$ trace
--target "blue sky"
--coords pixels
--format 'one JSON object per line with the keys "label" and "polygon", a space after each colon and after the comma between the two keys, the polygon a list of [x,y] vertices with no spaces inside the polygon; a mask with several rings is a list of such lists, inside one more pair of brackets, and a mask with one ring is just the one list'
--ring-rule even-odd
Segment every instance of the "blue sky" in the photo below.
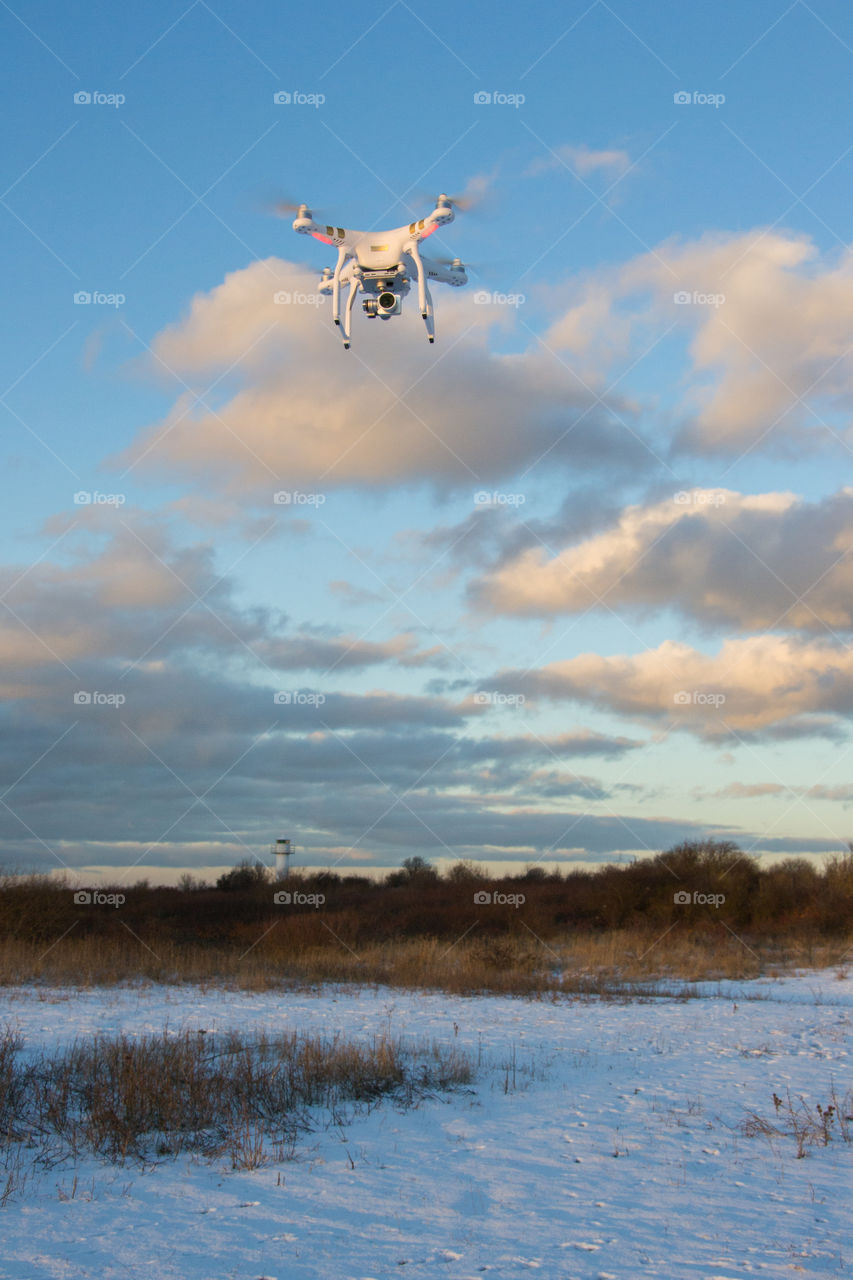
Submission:
{"label": "blue sky", "polygon": [[[3,6],[5,147],[1,207],[7,304],[0,315],[6,487],[0,645],[5,655],[2,856],[6,865],[162,877],[230,865],[289,833],[309,866],[385,867],[410,854],[514,866],[639,857],[695,835],[730,837],[760,856],[838,851],[849,837],[853,500],[847,492],[853,386],[850,221],[853,16],[843,3],[605,4],[366,4],[334,13],[196,1],[127,12],[88,3],[72,24],[62,5]],[[473,263],[468,290],[435,290],[438,341],[429,348],[410,297],[400,318],[375,327],[355,317],[353,350],[343,353],[326,304],[275,305],[275,291],[308,298],[333,254],[267,212],[271,197],[305,201],[338,224],[374,229],[426,214],[437,191],[461,192],[474,182],[489,194],[430,244]],[[277,491],[311,496],[282,506]]]}

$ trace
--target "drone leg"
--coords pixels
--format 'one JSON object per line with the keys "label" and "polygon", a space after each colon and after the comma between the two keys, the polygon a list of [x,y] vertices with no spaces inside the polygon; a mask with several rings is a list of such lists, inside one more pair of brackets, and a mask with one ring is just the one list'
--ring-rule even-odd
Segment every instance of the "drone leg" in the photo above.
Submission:
{"label": "drone leg", "polygon": [[332,291],[333,307],[333,320],[336,325],[340,325],[340,293],[341,273],[347,254],[346,247],[340,246],[338,252],[338,257],[335,269],[333,275],[333,287]]}
{"label": "drone leg", "polygon": [[419,308],[422,316],[426,321],[428,310],[428,292],[424,267],[418,248],[417,243],[413,243],[410,250],[410,255],[414,261],[417,268],[418,278],[418,298]]}
{"label": "drone leg", "polygon": [[434,315],[434,309],[431,296],[428,287],[424,284],[425,304],[425,310],[422,308],[422,318],[424,319],[429,341],[432,344],[435,338]]}
{"label": "drone leg", "polygon": [[350,283],[350,287],[345,309],[343,328],[344,349],[348,349],[350,345],[352,313],[354,301],[359,288],[359,281],[353,277]]}

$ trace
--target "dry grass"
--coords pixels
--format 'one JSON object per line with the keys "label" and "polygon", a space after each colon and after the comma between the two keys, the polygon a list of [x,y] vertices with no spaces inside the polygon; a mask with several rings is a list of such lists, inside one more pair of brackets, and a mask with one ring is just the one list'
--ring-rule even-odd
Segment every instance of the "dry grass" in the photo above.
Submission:
{"label": "dry grass", "polygon": [[848,1143],[853,1142],[853,1088],[842,1097],[832,1085],[828,1104],[810,1104],[804,1097],[792,1098],[788,1089],[784,1099],[774,1092],[775,1121],[751,1111],[741,1127],[747,1137],[763,1136],[769,1138],[790,1137],[796,1142],[796,1159],[806,1158],[808,1146],[828,1146],[833,1139]]}
{"label": "dry grass", "polygon": [[228,985],[257,990],[325,983],[385,984],[413,989],[433,988],[461,994],[483,992],[528,995],[553,993],[613,997],[656,989],[670,981],[692,983],[705,980],[746,979],[791,968],[841,966],[853,939],[777,943],[771,939],[742,941],[720,927],[691,932],[685,925],[661,934],[640,928],[571,934],[543,941],[529,933],[452,939],[423,937],[383,941],[356,948],[330,935],[326,944],[300,945],[291,939],[285,947],[273,932],[252,946],[161,944],[154,949],[131,937],[115,939],[67,937],[46,950],[28,942],[7,938],[0,946],[0,984],[42,983],[51,985],[92,986],[137,981]]}
{"label": "dry grass", "polygon": [[142,979],[161,982],[232,983],[251,988],[328,982],[526,994],[557,992],[608,996],[676,979],[683,983],[716,978],[749,978],[778,967],[840,964],[853,949],[853,852],[828,860],[821,872],[802,860],[787,860],[766,870],[731,843],[708,841],[682,845],[631,865],[555,875],[533,866],[523,876],[486,879],[474,867],[460,864],[441,877],[426,863],[412,858],[382,882],[367,877],[305,870],[277,888],[262,865],[236,867],[213,886],[102,885],[97,894],[45,876],[0,874],[0,983],[102,984]]}
{"label": "dry grass", "polygon": [[323,1124],[340,1124],[356,1109],[373,1106],[385,1096],[409,1106],[426,1093],[460,1086],[472,1080],[473,1062],[460,1050],[432,1045],[412,1045],[384,1034],[362,1044],[349,1039],[292,1033],[277,1035],[156,1034],[80,1040],[55,1053],[26,1058],[20,1039],[8,1033],[0,1038],[0,1154],[6,1174],[0,1173],[0,1204],[19,1192],[35,1167],[51,1167],[90,1153],[120,1164],[130,1159],[145,1163],[191,1151],[207,1157],[227,1157],[234,1168],[253,1168],[294,1155],[298,1136]]}

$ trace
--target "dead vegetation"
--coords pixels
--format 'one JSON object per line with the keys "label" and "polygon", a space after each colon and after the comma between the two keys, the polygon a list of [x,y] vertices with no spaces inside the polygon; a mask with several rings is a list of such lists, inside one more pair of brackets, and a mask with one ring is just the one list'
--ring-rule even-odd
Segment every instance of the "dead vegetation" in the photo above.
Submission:
{"label": "dead vegetation", "polygon": [[41,876],[0,876],[0,984],[96,985],[139,980],[172,983],[229,983],[248,988],[335,983],[385,984],[459,992],[558,993],[604,997],[656,991],[668,982],[750,978],[795,967],[844,966],[853,942],[853,853],[829,861],[821,872],[805,860],[789,859],[766,870],[732,844],[709,842],[681,846],[633,865],[552,876],[535,867],[522,876],[487,879],[465,862],[443,877],[415,858],[382,881],[323,872],[289,877],[286,903],[275,899],[283,891],[261,867],[233,869],[213,887],[187,879],[181,888],[159,888],[145,884],[100,886],[102,901],[81,902],[70,882]]}
{"label": "dead vegetation", "polygon": [[473,1078],[473,1063],[463,1051],[434,1044],[411,1044],[384,1034],[362,1043],[343,1037],[294,1033],[248,1037],[235,1033],[164,1033],[77,1040],[57,1052],[26,1055],[21,1039],[8,1029],[0,1035],[0,1204],[22,1190],[26,1179],[92,1154],[119,1165],[131,1160],[146,1165],[190,1151],[206,1158],[225,1158],[233,1169],[254,1168],[295,1155],[300,1137],[319,1127],[342,1124],[355,1111],[372,1107],[385,1098],[409,1107],[428,1094],[465,1085]]}

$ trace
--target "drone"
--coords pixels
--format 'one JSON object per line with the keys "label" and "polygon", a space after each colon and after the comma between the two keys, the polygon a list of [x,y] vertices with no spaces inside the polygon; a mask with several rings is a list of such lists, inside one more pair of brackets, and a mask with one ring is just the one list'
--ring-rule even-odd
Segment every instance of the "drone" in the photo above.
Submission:
{"label": "drone", "polygon": [[[420,253],[420,242],[454,220],[454,204],[460,204],[444,194],[437,197],[436,206],[428,216],[404,226],[381,232],[357,231],[316,223],[307,205],[299,205],[292,229],[298,233],[308,235],[323,243],[337,248],[338,258],[334,268],[325,267],[318,290],[332,297],[334,323],[342,329],[344,350],[350,347],[353,305],[360,290],[364,293],[363,310],[368,317],[386,320],[401,313],[403,300],[413,283],[417,284],[419,307],[430,344],[435,340],[434,310],[429,283],[436,282],[458,287],[468,284],[466,270],[460,259],[444,260],[428,258]],[[349,287],[342,314],[341,291],[343,286]]]}

